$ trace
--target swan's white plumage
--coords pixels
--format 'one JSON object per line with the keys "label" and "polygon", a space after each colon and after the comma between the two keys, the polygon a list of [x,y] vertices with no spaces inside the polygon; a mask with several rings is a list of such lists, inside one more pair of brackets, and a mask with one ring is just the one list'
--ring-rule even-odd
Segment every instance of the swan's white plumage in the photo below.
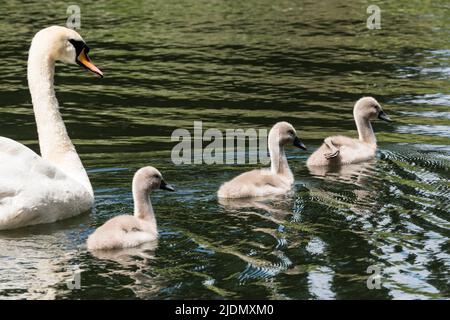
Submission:
{"label": "swan's white plumage", "polygon": [[19,227],[43,223],[48,223],[67,218],[85,212],[90,209],[93,203],[93,199],[86,188],[63,172],[55,166],[43,159],[29,148],[11,139],[0,137],[0,193],[0,230],[11,229]]}
{"label": "swan's white plumage", "polygon": [[[55,94],[53,81],[56,61],[62,61],[66,63],[75,64],[80,57],[88,59],[84,51],[74,45],[71,41],[76,41],[81,46],[85,45],[83,40],[77,32],[63,27],[53,26],[41,30],[34,36],[29,51],[27,75],[39,138],[40,156],[25,146],[11,139],[0,137],[0,230],[12,229],[36,224],[53,222],[80,214],[90,209],[94,202],[93,191],[88,176],[74,147],[68,135],[59,110],[59,105]],[[92,66],[91,70],[101,75],[101,71]]]}

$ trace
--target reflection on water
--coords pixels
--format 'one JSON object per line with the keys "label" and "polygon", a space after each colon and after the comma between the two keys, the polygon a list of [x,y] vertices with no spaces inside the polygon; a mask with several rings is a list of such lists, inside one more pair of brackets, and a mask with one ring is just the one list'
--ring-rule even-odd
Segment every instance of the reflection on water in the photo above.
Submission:
{"label": "reflection on water", "polygon": [[135,265],[135,257],[140,257],[146,259],[150,259],[154,258],[154,252],[157,247],[157,241],[151,241],[153,242],[145,243],[138,247],[134,248],[121,249],[113,250],[99,250],[91,251],[91,254],[95,257],[99,259],[105,259],[118,262],[124,265]]}
{"label": "reflection on water", "polygon": [[[449,105],[448,1],[436,1],[431,5],[400,1],[382,4],[382,30],[366,30],[366,2],[268,1],[225,2],[209,1],[149,1],[145,3],[124,0],[103,2],[78,1],[82,11],[82,34],[92,49],[91,55],[106,76],[100,80],[74,66],[57,66],[56,82],[57,94],[68,130],[86,167],[95,190],[96,201],[93,213],[54,224],[0,233],[0,298],[47,298],[139,298],[143,299],[212,298],[335,299],[450,298],[449,279],[450,262]],[[175,128],[191,128],[198,119],[208,128],[269,128],[279,119],[293,123],[310,151],[302,152],[288,150],[289,162],[297,181],[294,192],[283,197],[236,201],[217,201],[216,192],[221,183],[253,167],[245,165],[173,165],[170,160],[171,134]],[[1,7],[8,13],[0,23],[1,56],[3,63],[0,72],[0,135],[20,141],[37,151],[37,136],[26,80],[26,57],[30,40],[37,30],[50,24],[65,23],[67,2],[53,1],[46,5],[39,1],[9,1]],[[155,192],[152,197],[160,231],[159,241],[147,247],[108,253],[87,252],[85,242],[90,233],[112,216],[132,213],[131,178],[136,169],[145,165],[155,165],[178,190],[172,193]],[[318,147],[325,136],[335,134],[356,135],[351,107],[363,95],[374,95],[396,122],[373,124],[380,145],[376,161],[343,168],[309,170],[305,165],[308,155]],[[378,265],[382,272],[382,289],[369,291],[366,285],[368,266]],[[81,290],[69,290],[65,284],[77,267],[81,270]]]}

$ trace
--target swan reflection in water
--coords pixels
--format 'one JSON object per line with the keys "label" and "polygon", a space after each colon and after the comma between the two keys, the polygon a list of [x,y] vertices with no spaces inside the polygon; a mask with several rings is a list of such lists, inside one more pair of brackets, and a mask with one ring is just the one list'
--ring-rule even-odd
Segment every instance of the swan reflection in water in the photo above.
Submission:
{"label": "swan reflection in water", "polygon": [[150,298],[167,286],[159,275],[159,269],[153,266],[153,262],[156,258],[155,252],[158,247],[158,240],[144,243],[136,247],[110,250],[89,250],[90,254],[97,259],[114,262],[114,266],[108,268],[108,277],[115,277],[131,279],[132,283],[125,286],[131,290],[136,297],[140,299],[146,299]]}
{"label": "swan reflection in water", "polygon": [[[241,198],[234,199],[218,198],[218,203],[231,213],[239,211],[240,214],[244,213],[257,215],[263,218],[279,223],[292,213],[289,206],[293,199],[294,192],[289,192],[288,195],[275,195],[263,197]],[[255,211],[255,209],[263,211],[268,214],[261,214]]]}
{"label": "swan reflection in water", "polygon": [[[376,160],[374,159],[369,161],[355,164],[351,164],[340,166],[312,166],[308,167],[310,174],[326,183],[325,187],[341,184],[339,190],[344,192],[345,185],[349,186],[351,191],[355,195],[355,199],[347,199],[345,200],[353,212],[359,214],[367,214],[369,205],[371,212],[376,212],[384,205],[376,201],[378,193],[374,188],[376,184],[375,169]],[[329,191],[322,187],[309,186],[311,196],[319,198],[328,202],[340,201],[339,199],[346,195],[343,193],[337,193],[333,191]]]}
{"label": "swan reflection in water", "polygon": [[52,224],[38,225],[26,228],[0,232],[0,267],[2,274],[0,285],[0,298],[27,299],[57,299],[60,285],[65,286],[66,281],[72,278],[74,270],[78,269],[78,261],[73,259],[80,253],[77,246],[72,243],[73,237],[81,232],[80,227],[87,223],[89,215],[81,215],[81,216]]}
{"label": "swan reflection in water", "polygon": [[95,258],[103,260],[108,260],[119,263],[124,266],[131,266],[136,264],[136,257],[139,257],[143,259],[155,259],[155,251],[158,246],[158,240],[153,241],[144,243],[136,247],[122,249],[104,250],[90,250],[90,252]]}
{"label": "swan reflection in water", "polygon": [[[275,242],[269,256],[263,253],[244,259],[248,263],[245,269],[238,275],[241,283],[258,279],[264,279],[262,283],[270,293],[271,299],[286,299],[285,295],[279,291],[275,278],[279,273],[291,276],[306,275],[308,279],[308,291],[317,298],[332,298],[332,285],[334,274],[333,270],[310,264],[296,263],[289,254],[292,248],[296,253],[300,247],[308,251],[317,247],[317,243],[321,244],[320,236],[315,234],[311,225],[307,221],[302,221],[301,216],[305,208],[304,195],[308,195],[308,189],[301,187],[295,192],[291,192],[284,196],[275,196],[260,198],[230,199],[219,199],[219,203],[224,207],[226,213],[241,217],[255,216],[274,223],[273,227],[264,227],[252,228],[254,232],[262,232],[273,237]],[[324,255],[325,250],[321,249],[314,252],[315,256]]]}

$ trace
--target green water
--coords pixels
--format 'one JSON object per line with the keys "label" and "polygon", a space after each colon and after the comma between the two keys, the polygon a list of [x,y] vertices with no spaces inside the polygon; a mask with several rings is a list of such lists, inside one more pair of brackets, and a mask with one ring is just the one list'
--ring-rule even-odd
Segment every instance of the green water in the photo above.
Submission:
{"label": "green water", "polygon": [[[368,1],[145,1],[77,1],[81,8],[81,34],[91,48],[91,58],[106,73],[103,80],[75,66],[58,66],[55,82],[64,120],[91,179],[96,194],[95,208],[88,214],[53,224],[0,233],[0,298],[106,299],[111,298],[171,299],[176,298],[369,299],[421,299],[450,298],[450,206],[449,161],[450,151],[450,6],[448,1],[376,1],[381,9],[381,30],[366,29]],[[297,182],[294,194],[281,199],[219,203],[215,194],[221,183],[254,166],[246,165],[173,165],[170,158],[172,131],[177,128],[192,130],[193,122],[201,120],[205,129],[268,128],[279,120],[292,122],[309,151],[288,150],[289,162]],[[27,50],[35,31],[52,24],[65,25],[67,6],[73,2],[5,1],[0,5],[0,135],[22,142],[38,152],[37,135],[26,79]],[[159,242],[141,248],[95,257],[84,248],[87,236],[112,216],[132,212],[131,179],[136,168],[153,164],[178,191],[152,193],[160,234]],[[375,96],[395,122],[373,124],[380,147],[375,161],[336,172],[308,172],[305,161],[328,134],[356,135],[352,114],[353,103],[363,95]],[[381,289],[367,289],[367,268],[373,264],[381,268]],[[65,284],[75,267],[81,269],[81,290],[69,290]]]}

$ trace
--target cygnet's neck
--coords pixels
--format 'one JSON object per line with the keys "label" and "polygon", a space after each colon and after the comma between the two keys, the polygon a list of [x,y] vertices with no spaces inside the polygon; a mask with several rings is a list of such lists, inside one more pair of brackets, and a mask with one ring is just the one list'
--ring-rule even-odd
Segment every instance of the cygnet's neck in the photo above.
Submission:
{"label": "cygnet's neck", "polygon": [[365,143],[371,144],[376,146],[376,138],[369,119],[359,116],[355,114],[354,116],[359,136],[359,140]]}
{"label": "cygnet's neck", "polygon": [[149,196],[149,191],[145,188],[144,188],[139,185],[139,181],[133,181],[133,188],[132,193],[133,191],[134,209],[134,215],[135,217],[149,222],[156,231],[156,219],[152,205]]}
{"label": "cygnet's neck", "polygon": [[274,174],[288,176],[292,176],[292,173],[289,167],[285,153],[284,147],[279,140],[279,136],[277,132],[271,131],[269,134],[268,142],[268,146],[270,155],[271,163],[271,172]]}
{"label": "cygnet's neck", "polygon": [[59,110],[59,106],[55,94],[53,83],[54,79],[55,61],[47,52],[43,52],[38,44],[32,45],[29,52],[28,67],[28,82],[38,131],[39,143],[42,158],[49,161],[60,169],[69,176],[83,185],[93,197],[93,191],[88,176],[74,147],[69,137]]}

